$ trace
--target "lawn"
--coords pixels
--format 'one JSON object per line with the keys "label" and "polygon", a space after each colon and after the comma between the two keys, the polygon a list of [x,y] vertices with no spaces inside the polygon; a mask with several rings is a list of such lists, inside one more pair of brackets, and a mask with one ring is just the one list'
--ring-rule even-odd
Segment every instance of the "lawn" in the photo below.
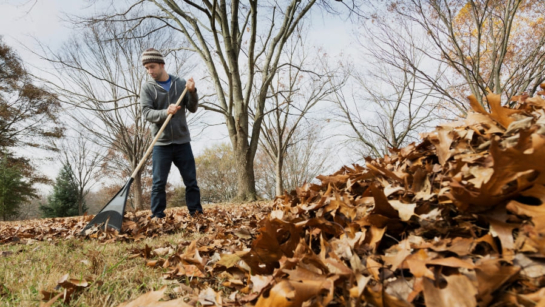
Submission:
{"label": "lawn", "polygon": [[[32,236],[14,233],[9,241],[0,246],[0,301],[2,306],[38,306],[44,298],[49,298],[55,294],[71,290],[69,282],[65,282],[69,288],[60,287],[59,282],[67,273],[70,279],[78,280],[80,286],[84,280],[89,285],[76,290],[70,297],[69,306],[117,306],[123,302],[137,298],[146,292],[167,286],[164,299],[172,299],[186,296],[186,301],[194,304],[198,296],[194,289],[205,289],[209,286],[216,290],[228,290],[221,287],[221,279],[197,277],[184,275],[171,279],[165,279],[163,275],[169,271],[168,267],[157,266],[153,267],[147,263],[162,259],[172,254],[177,249],[183,253],[194,240],[207,243],[215,238],[220,227],[224,233],[232,231],[233,222],[239,222],[238,227],[248,223],[254,219],[245,215],[262,211],[263,204],[247,204],[239,206],[219,205],[207,205],[204,210],[215,218],[203,217],[191,220],[185,208],[167,209],[167,220],[145,221],[149,211],[143,211],[133,215],[133,219],[125,224],[131,225],[135,219],[139,218],[140,225],[145,224],[146,231],[136,238],[115,237],[113,241],[106,236],[99,238],[74,237],[68,226],[73,224],[78,231],[88,218],[45,219],[20,222],[8,222],[0,224],[4,241],[8,241],[7,230],[27,229],[33,231],[37,228],[42,228],[41,234],[32,232]],[[147,257],[139,256],[138,251],[147,249],[151,251]],[[63,296],[51,306],[62,306]],[[234,235],[230,237],[238,244],[244,243]],[[250,231],[241,234],[249,242]],[[222,241],[221,249],[225,250],[230,245]],[[214,254],[204,251],[203,255]],[[241,223],[240,218],[248,219]]]}

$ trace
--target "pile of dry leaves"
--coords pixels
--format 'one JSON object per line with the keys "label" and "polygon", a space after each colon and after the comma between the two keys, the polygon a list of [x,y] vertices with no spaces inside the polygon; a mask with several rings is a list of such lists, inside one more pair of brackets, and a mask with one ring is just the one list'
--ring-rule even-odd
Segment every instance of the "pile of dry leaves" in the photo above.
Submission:
{"label": "pile of dry leaves", "polygon": [[[210,230],[200,239],[175,246],[158,246],[132,250],[132,256],[145,258],[146,265],[167,269],[164,278],[189,281],[189,285],[180,285],[180,299],[159,302],[165,289],[148,293],[122,306],[153,304],[157,306],[214,305],[299,306],[545,306],[545,100],[539,97],[515,96],[516,108],[502,108],[499,95],[489,94],[487,98],[490,114],[470,96],[472,110],[465,120],[439,126],[435,131],[423,135],[423,141],[392,152],[383,158],[366,160],[366,166],[344,167],[333,175],[319,177],[321,184],[308,184],[275,200],[272,208],[263,207],[246,216],[219,218],[211,210],[197,221],[211,220],[206,225]],[[151,235],[139,222],[126,222],[123,235],[109,234],[99,229],[88,235],[103,240],[132,239]],[[249,217],[257,211],[265,217]],[[195,227],[195,220],[183,227]],[[180,224],[174,215],[171,222]]]}
{"label": "pile of dry leaves", "polygon": [[490,94],[487,98],[490,114],[470,96],[473,111],[465,120],[440,126],[434,132],[425,134],[420,144],[393,151],[391,155],[378,159],[367,159],[366,166],[345,167],[333,175],[320,177],[321,185],[308,184],[287,195],[278,198],[269,217],[261,222],[260,234],[252,243],[251,248],[231,255],[222,254],[219,261],[213,264],[196,261],[200,253],[184,253],[179,260],[185,264],[190,258],[204,266],[203,272],[215,275],[224,274],[230,279],[223,285],[239,291],[225,302],[236,305],[255,301],[256,306],[323,306],[328,305],[415,306],[545,306],[545,100],[539,97],[515,96],[516,109],[502,108],[499,95]]}
{"label": "pile of dry leaves", "polygon": [[[233,290],[228,293],[217,293],[211,288],[187,294],[204,305],[309,306],[341,305],[364,306],[507,306],[545,306],[545,162],[545,101],[539,97],[516,97],[517,108],[508,109],[501,106],[500,95],[487,96],[491,112],[487,112],[472,96],[470,100],[474,110],[465,120],[440,126],[433,132],[424,135],[420,144],[393,151],[391,155],[378,159],[367,159],[366,166],[345,167],[333,175],[320,177],[321,185],[308,184],[287,195],[277,198],[270,216],[260,222],[259,235],[251,243],[251,248],[227,251],[216,243],[231,239],[219,233],[209,239],[192,242],[188,248],[172,250],[161,260],[149,260],[146,264],[170,269],[163,278],[176,279],[185,276],[222,278],[222,287]],[[151,259],[153,251],[135,251],[135,255]]]}
{"label": "pile of dry leaves", "polygon": [[307,185],[277,200],[277,208],[263,224],[260,236],[252,244],[251,250],[240,254],[253,273],[273,277],[257,301],[257,305],[300,305],[304,302],[312,306],[358,304],[362,301],[374,306],[491,306],[545,306],[545,139],[545,101],[539,97],[517,97],[517,108],[513,110],[501,107],[499,95],[488,95],[491,113],[486,112],[471,96],[474,111],[463,121],[440,126],[434,132],[423,135],[422,143],[393,151],[391,155],[378,159],[367,159],[366,167],[345,167],[333,175],[319,177],[322,185]]}

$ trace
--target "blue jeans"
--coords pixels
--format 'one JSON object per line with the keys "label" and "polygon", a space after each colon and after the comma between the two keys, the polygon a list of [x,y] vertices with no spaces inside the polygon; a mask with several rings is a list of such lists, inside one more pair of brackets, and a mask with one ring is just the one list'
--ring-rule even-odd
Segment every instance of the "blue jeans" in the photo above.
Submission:
{"label": "blue jeans", "polygon": [[178,168],[182,177],[186,190],[185,196],[188,209],[192,216],[197,212],[202,213],[203,210],[200,201],[200,191],[197,183],[195,162],[190,143],[184,144],[173,144],[162,146],[154,146],[152,155],[153,171],[153,182],[151,196],[151,206],[152,216],[160,218],[165,216],[164,211],[166,207],[166,194],[165,189],[169,173],[172,163]]}

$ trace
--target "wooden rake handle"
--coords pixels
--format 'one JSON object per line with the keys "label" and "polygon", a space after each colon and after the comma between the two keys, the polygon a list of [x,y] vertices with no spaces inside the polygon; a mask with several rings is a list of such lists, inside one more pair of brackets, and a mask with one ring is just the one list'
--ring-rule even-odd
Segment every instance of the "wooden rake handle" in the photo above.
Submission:
{"label": "wooden rake handle", "polygon": [[[165,121],[153,140],[140,162],[130,177],[134,179],[136,175],[147,159],[152,151],[155,144],[171,119],[173,115],[174,114],[169,114]],[[175,105],[178,106],[181,102],[187,91],[187,87],[186,87]]]}

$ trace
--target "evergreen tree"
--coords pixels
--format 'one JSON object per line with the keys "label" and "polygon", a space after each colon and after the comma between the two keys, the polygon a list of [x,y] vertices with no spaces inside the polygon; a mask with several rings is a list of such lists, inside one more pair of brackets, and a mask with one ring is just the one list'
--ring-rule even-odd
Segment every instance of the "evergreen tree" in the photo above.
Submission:
{"label": "evergreen tree", "polygon": [[[56,179],[53,192],[48,198],[48,205],[41,205],[40,208],[44,217],[62,217],[75,216],[79,214],[78,203],[78,186],[73,176],[72,171],[69,165],[64,165]],[[84,212],[88,209],[85,204],[83,204],[83,210]]]}
{"label": "evergreen tree", "polygon": [[36,197],[35,191],[32,187],[31,183],[25,181],[23,174],[23,169],[16,163],[11,163],[8,154],[0,152],[0,216],[4,221],[18,215],[19,206],[24,202],[27,201],[32,197]]}

